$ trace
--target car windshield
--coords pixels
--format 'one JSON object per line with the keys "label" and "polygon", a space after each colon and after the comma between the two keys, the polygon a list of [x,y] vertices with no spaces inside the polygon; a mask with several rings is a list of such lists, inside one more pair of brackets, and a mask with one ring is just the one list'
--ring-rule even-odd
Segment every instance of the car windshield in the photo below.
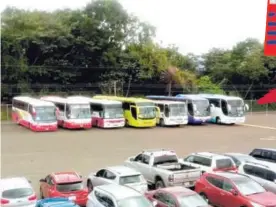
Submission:
{"label": "car windshield", "polygon": [[56,191],[63,192],[70,192],[82,190],[84,187],[83,183],[81,182],[76,182],[72,183],[65,183],[57,184],[56,189],[58,190]]}
{"label": "car windshield", "polygon": [[200,196],[197,194],[193,194],[191,195],[190,195],[178,197],[178,202],[179,200],[180,207],[208,207],[208,205],[206,201]]}
{"label": "car windshield", "polygon": [[148,106],[150,107],[139,107],[139,116],[137,116],[141,119],[152,119],[156,118],[156,108],[154,107]]}
{"label": "car windshield", "polygon": [[33,194],[34,193],[32,189],[30,188],[15,188],[17,189],[12,189],[6,190],[2,192],[2,196],[3,198],[12,199],[27,197]]}
{"label": "car windshield", "polygon": [[186,105],[185,103],[181,104],[171,104],[169,105],[170,111],[170,116],[185,116],[187,114]]}
{"label": "car windshield", "polygon": [[129,197],[118,201],[118,207],[153,207],[152,203],[147,199],[143,196],[138,196],[134,197]]}
{"label": "car windshield", "polygon": [[46,107],[36,107],[34,108],[36,113],[35,117],[34,115],[34,120],[37,122],[41,123],[42,122],[54,122],[58,119],[56,119],[56,113],[55,115],[56,109],[54,106],[48,106]]}
{"label": "car windshield", "polygon": [[106,106],[104,109],[104,118],[108,119],[117,118],[123,118],[124,116],[123,112],[122,105],[116,105],[112,106]]}
{"label": "car windshield", "polygon": [[70,118],[73,119],[86,119],[91,118],[90,105],[88,104],[71,104],[70,107],[70,111],[69,109],[70,113],[68,114],[70,114]]}
{"label": "car windshield", "polygon": [[251,179],[247,178],[242,179],[234,180],[233,181],[236,185],[236,186],[240,193],[246,196],[254,194],[257,194],[262,193],[266,191],[261,185]]}
{"label": "car windshield", "polygon": [[123,185],[135,183],[139,183],[143,181],[142,176],[143,175],[141,175],[137,174],[139,175],[124,176],[120,177],[119,182],[120,185]]}
{"label": "car windshield", "polygon": [[154,165],[158,165],[166,163],[177,163],[178,161],[178,159],[176,155],[165,155],[161,156],[158,156],[154,157]]}
{"label": "car windshield", "polygon": [[231,168],[235,167],[231,159],[226,158],[224,159],[220,159],[216,160],[216,168],[218,169]]}
{"label": "car windshield", "polygon": [[209,105],[209,101],[207,100],[193,100],[192,103],[197,107],[195,108],[194,109],[194,115],[197,116],[209,116],[210,114]]}

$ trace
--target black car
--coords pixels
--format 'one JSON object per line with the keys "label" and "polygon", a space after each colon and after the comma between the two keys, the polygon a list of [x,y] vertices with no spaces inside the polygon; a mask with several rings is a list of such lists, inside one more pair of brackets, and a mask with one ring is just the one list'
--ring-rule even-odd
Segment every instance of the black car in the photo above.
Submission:
{"label": "black car", "polygon": [[271,162],[276,163],[276,149],[270,148],[256,148],[250,153],[249,154],[249,155],[259,160],[262,160]]}

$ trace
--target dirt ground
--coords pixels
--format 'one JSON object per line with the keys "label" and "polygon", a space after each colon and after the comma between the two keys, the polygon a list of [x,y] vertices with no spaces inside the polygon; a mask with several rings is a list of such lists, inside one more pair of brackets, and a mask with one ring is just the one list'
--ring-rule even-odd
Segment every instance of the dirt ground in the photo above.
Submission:
{"label": "dirt ground", "polygon": [[[269,114],[249,114],[247,119],[246,126],[237,125],[231,126],[206,125],[200,126],[187,126],[179,128],[169,128],[137,129],[128,128],[108,130],[104,129],[94,129],[83,131],[72,131],[60,129],[58,132],[46,133],[35,133],[14,124],[2,122],[1,169],[2,177],[13,176],[25,176],[31,181],[37,192],[39,187],[39,179],[44,177],[51,172],[60,171],[69,171],[74,170],[80,173],[85,177],[90,173],[106,166],[122,164],[127,157],[137,154],[143,149],[156,148],[167,148],[176,150],[179,156],[183,157],[189,153],[197,151],[226,152],[248,152],[255,147],[272,147],[276,148],[276,113]],[[261,128],[263,125],[272,128]]]}

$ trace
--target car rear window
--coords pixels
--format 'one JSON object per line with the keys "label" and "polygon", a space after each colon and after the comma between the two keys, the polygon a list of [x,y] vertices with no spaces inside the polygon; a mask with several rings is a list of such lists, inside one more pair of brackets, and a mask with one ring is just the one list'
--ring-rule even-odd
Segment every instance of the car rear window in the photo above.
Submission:
{"label": "car rear window", "polygon": [[82,190],[84,187],[82,182],[75,182],[73,183],[67,183],[57,184],[56,189],[58,190],[56,191],[63,192],[70,192]]}
{"label": "car rear window", "polygon": [[27,197],[33,194],[34,193],[32,189],[30,188],[18,188],[16,189],[12,189],[3,191],[2,193],[2,197],[4,198],[11,199],[20,198]]}
{"label": "car rear window", "polygon": [[230,159],[224,158],[226,159],[220,159],[216,160],[216,168],[221,169],[226,168],[230,168],[234,167],[232,160]]}
{"label": "car rear window", "polygon": [[124,185],[134,183],[140,183],[142,181],[141,176],[142,175],[132,175],[130,176],[124,176],[120,177],[119,182],[120,185]]}

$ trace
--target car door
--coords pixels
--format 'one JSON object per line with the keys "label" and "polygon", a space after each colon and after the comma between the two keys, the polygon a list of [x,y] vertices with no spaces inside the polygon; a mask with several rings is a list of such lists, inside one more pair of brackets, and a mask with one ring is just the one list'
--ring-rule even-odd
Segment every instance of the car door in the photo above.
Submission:
{"label": "car door", "polygon": [[223,179],[219,177],[215,176],[211,176],[210,175],[206,176],[206,178],[207,181],[210,185],[205,188],[205,194],[206,194],[208,198],[210,203],[220,206],[220,200],[221,194],[223,183]]}
{"label": "car door", "polygon": [[[244,205],[242,204],[239,196],[238,193],[237,189],[236,189],[234,184],[229,180],[228,179],[224,179],[223,182],[222,189],[220,193],[219,202],[220,206],[225,207],[236,207]],[[237,192],[237,194],[235,195],[232,193]]]}
{"label": "car door", "polygon": [[93,178],[92,183],[94,187],[97,186],[106,184],[113,183],[116,177],[114,174],[109,171],[105,169],[102,169],[97,172],[95,177]]}
{"label": "car door", "polygon": [[135,164],[136,166],[136,168],[135,169],[141,173],[145,178],[147,180],[152,182],[153,181],[150,171],[150,166],[149,164],[150,160],[150,156],[143,154],[141,154],[141,157],[139,157]]}
{"label": "car door", "polygon": [[153,199],[154,197],[155,201],[157,201],[157,206],[155,207],[168,207],[167,202],[166,204],[167,197],[165,192],[157,191],[156,191],[154,195],[153,194]]}

